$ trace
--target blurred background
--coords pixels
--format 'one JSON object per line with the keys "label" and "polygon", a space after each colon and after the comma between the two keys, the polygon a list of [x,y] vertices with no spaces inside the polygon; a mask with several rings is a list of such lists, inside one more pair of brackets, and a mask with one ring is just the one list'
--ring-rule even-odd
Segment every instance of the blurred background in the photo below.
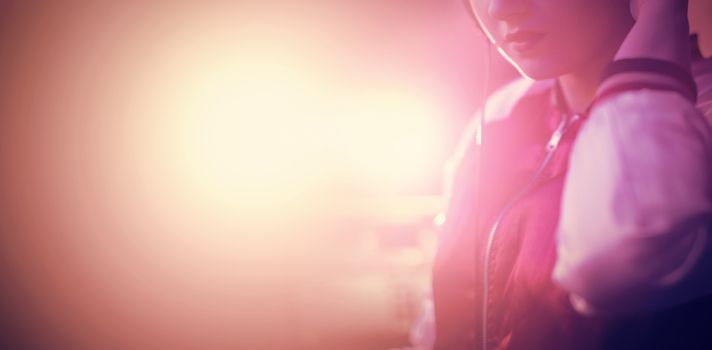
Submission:
{"label": "blurred background", "polygon": [[[462,0],[338,0],[256,1],[222,2],[0,2],[0,330],[2,349],[384,349],[408,345],[408,331],[426,295],[437,233],[438,214],[443,210],[443,168],[471,114],[480,106],[484,94],[516,76],[512,68],[493,54],[491,82],[484,84],[488,49]],[[710,0],[693,2],[694,25],[702,35],[703,51],[709,55]]]}

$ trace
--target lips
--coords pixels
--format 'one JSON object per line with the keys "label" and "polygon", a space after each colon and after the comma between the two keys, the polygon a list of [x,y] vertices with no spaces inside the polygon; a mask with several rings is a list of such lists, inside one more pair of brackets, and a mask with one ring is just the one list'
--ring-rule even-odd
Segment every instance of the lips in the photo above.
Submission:
{"label": "lips", "polygon": [[519,30],[512,32],[508,33],[505,37],[505,43],[510,47],[516,51],[523,53],[530,50],[539,42],[546,36],[546,33],[534,31],[524,30]]}

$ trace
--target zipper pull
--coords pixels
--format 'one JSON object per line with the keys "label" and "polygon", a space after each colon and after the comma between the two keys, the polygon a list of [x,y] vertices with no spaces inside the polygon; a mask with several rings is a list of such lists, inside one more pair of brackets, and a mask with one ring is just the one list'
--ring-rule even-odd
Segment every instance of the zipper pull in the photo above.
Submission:
{"label": "zipper pull", "polygon": [[562,120],[557,128],[552,135],[547,145],[547,151],[551,151],[555,150],[559,143],[563,135],[563,132],[567,123],[566,122],[565,120]]}
{"label": "zipper pull", "polygon": [[580,114],[575,114],[568,118],[562,118],[562,120],[559,124],[557,128],[552,135],[547,145],[547,150],[552,151],[556,149],[558,145],[564,134],[570,125],[572,125],[580,119]]}

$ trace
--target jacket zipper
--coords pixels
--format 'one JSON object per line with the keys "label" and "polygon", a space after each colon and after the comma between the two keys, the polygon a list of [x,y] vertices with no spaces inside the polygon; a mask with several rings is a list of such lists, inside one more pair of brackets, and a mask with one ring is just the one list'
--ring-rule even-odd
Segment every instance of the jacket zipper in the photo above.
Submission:
{"label": "jacket zipper", "polygon": [[519,200],[531,190],[550,162],[558,147],[561,140],[570,127],[580,119],[580,114],[574,114],[572,117],[564,116],[551,136],[547,144],[547,153],[534,174],[520,191],[508,201],[496,217],[496,218],[488,233],[487,243],[484,254],[483,277],[483,288],[482,313],[482,350],[487,350],[487,329],[489,290],[489,264],[494,241],[498,229],[501,222],[506,215]]}

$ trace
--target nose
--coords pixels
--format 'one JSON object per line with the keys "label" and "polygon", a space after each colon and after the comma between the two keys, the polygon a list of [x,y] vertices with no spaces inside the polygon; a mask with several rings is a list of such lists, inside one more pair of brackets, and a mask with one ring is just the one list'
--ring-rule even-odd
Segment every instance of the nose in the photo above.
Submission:
{"label": "nose", "polygon": [[490,0],[488,9],[488,13],[492,18],[497,20],[502,21],[510,22],[522,17],[526,12],[526,7],[523,0]]}

